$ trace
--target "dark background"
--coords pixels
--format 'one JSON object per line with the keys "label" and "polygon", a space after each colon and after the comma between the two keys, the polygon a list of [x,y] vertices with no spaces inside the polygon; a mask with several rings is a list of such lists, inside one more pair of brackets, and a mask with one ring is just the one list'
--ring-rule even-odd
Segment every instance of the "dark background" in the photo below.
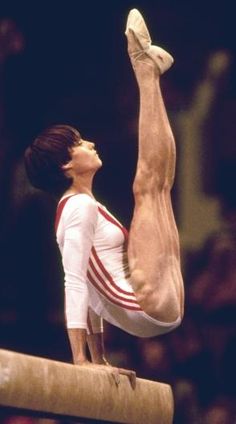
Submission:
{"label": "dark background", "polygon": [[[178,1],[165,0],[155,1],[70,1],[0,2],[0,19],[9,19],[14,22],[19,44],[18,53],[6,51],[1,61],[0,178],[0,237],[1,287],[0,291],[1,347],[67,361],[71,360],[64,324],[63,307],[63,282],[61,266],[53,231],[53,220],[56,203],[49,196],[32,188],[26,178],[22,161],[24,150],[42,129],[54,123],[66,123],[76,126],[84,137],[95,142],[104,164],[95,181],[95,193],[128,227],[132,215],[133,199],[131,191],[137,152],[136,146],[138,105],[137,88],[126,51],[125,24],[129,9],[136,7],[143,13],[151,31],[153,40],[169,50],[175,58],[175,66],[163,77],[162,87],[170,119],[175,127],[174,116],[188,107],[195,87],[202,77],[209,54],[222,49],[231,55],[231,64],[223,89],[217,98],[204,135],[206,150],[202,178],[206,195],[216,195],[234,215],[236,202],[235,189],[236,150],[235,146],[236,86],[235,58],[236,44],[234,2],[227,0],[220,2],[198,0]],[[110,355],[117,363],[134,368],[144,377],[172,382],[183,379],[191,382],[199,394],[197,400],[203,408],[222,396],[228,400],[235,396],[231,384],[229,367],[219,372],[221,353],[229,360],[235,352],[235,335],[232,329],[235,305],[230,305],[230,316],[224,305],[212,328],[209,323],[210,318],[202,304],[192,305],[189,296],[186,302],[187,311],[186,322],[181,333],[163,338],[148,347],[119,331],[109,327],[107,339]],[[184,271],[187,287],[191,287],[195,277],[210,261],[208,240],[200,252],[184,251],[186,265]],[[231,332],[228,342],[231,350],[222,353],[222,344],[217,351],[215,343],[210,347],[202,342],[203,334],[197,334],[207,321],[212,335],[219,324],[223,334]],[[176,180],[173,194],[174,206],[178,222],[179,207],[177,194],[181,188]],[[212,362],[211,349],[219,352],[212,371],[208,366]],[[165,360],[168,350],[176,351],[175,358]],[[188,346],[189,351],[181,357],[181,346]],[[199,346],[194,350],[188,344],[190,339]],[[180,422],[198,422],[182,416]],[[236,263],[235,248],[233,243],[233,263]],[[151,352],[156,352],[156,366],[153,358]],[[177,152],[182,141],[177,140]],[[206,380],[198,378],[205,373]],[[236,279],[232,278],[234,291]]]}
{"label": "dark background", "polygon": [[[111,197],[117,197],[115,208],[129,196],[130,188],[126,186],[132,176],[135,159],[135,121],[138,109],[136,85],[126,52],[126,43],[124,31],[128,10],[133,7],[139,8],[144,14],[150,28],[154,41],[169,49],[175,58],[175,65],[170,73],[165,76],[163,82],[165,99],[169,113],[181,110],[187,106],[194,88],[202,75],[207,58],[211,52],[221,49],[228,50],[233,57],[227,83],[215,110],[214,123],[208,135],[208,145],[212,144],[211,139],[214,135],[214,147],[219,157],[227,150],[232,159],[235,132],[234,113],[236,87],[235,80],[235,36],[233,2],[228,0],[218,3],[211,1],[143,1],[135,1],[85,2],[80,1],[44,2],[1,2],[0,15],[12,18],[16,23],[24,38],[24,47],[22,53],[17,55],[9,55],[3,70],[5,121],[8,137],[12,139],[12,151],[14,155],[21,155],[25,148],[42,128],[53,123],[66,122],[77,126],[84,136],[96,141],[105,163],[104,169],[98,177],[97,186],[108,202]],[[128,221],[130,217],[121,206],[121,217]],[[210,185],[209,191],[218,191],[214,180]],[[218,157],[214,166],[218,166]]]}

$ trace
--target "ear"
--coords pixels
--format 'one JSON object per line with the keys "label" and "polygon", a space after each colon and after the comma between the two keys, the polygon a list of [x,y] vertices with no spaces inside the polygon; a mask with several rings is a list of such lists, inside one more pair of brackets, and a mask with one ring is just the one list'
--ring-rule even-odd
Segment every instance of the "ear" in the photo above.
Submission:
{"label": "ear", "polygon": [[70,160],[69,162],[61,166],[61,168],[64,172],[67,177],[70,177],[71,172],[70,172],[72,168],[72,164]]}
{"label": "ear", "polygon": [[71,161],[70,161],[65,164],[61,166],[61,168],[63,171],[67,171],[70,170],[72,166]]}

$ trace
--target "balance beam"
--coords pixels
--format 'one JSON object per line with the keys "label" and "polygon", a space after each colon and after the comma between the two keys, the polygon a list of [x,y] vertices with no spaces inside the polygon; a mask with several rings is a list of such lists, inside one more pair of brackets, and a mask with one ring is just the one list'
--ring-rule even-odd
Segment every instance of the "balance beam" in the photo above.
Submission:
{"label": "balance beam", "polygon": [[21,409],[46,415],[51,415],[71,417],[78,419],[80,418],[117,423],[157,424],[171,424],[173,417],[173,398],[171,389],[169,385],[137,378],[136,388],[132,389],[127,376],[120,375],[120,383],[117,387],[111,374],[100,367],[79,366],[32,356],[5,350],[0,350],[0,406]]}

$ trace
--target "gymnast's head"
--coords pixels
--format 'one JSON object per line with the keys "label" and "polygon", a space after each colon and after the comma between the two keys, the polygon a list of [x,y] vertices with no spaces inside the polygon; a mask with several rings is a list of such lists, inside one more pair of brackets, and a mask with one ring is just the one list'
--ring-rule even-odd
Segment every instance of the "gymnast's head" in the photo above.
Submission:
{"label": "gymnast's head", "polygon": [[75,179],[82,178],[86,175],[88,178],[93,177],[97,170],[101,167],[102,163],[94,147],[94,143],[88,141],[83,139],[78,130],[68,125],[55,125],[48,128],[42,132],[26,150],[24,156],[26,171],[31,184],[35,187],[50,193],[57,197],[62,195],[66,191],[73,185]]}

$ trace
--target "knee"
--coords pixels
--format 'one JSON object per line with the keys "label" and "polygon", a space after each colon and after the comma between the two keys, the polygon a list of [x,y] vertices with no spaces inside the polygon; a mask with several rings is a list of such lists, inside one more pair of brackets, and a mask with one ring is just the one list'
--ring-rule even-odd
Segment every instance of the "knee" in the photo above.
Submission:
{"label": "knee", "polygon": [[137,171],[133,184],[133,192],[135,197],[142,196],[147,192],[147,182],[149,181],[150,177],[148,170],[146,167],[140,166]]}
{"label": "knee", "polygon": [[146,195],[150,195],[154,197],[156,194],[160,193],[165,190],[166,186],[166,182],[164,177],[159,175],[158,175],[150,169],[140,169],[137,173],[134,180],[133,187],[133,192],[135,199],[141,199],[145,197]]}

